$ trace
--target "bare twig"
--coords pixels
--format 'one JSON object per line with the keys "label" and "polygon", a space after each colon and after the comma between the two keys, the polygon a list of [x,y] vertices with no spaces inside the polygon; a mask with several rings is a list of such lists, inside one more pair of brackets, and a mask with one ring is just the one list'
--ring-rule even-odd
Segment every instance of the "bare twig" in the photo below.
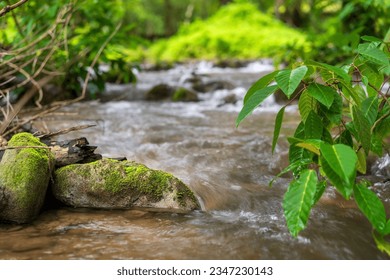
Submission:
{"label": "bare twig", "polygon": [[22,5],[28,1],[30,0],[20,0],[20,1],[12,5],[8,5],[4,7],[4,8],[0,10],[0,17],[4,16],[4,15],[13,10],[17,8]]}
{"label": "bare twig", "polygon": [[90,124],[88,125],[84,125],[76,126],[61,130],[54,132],[41,135],[37,136],[39,138],[47,138],[60,135],[66,134],[70,132],[81,130],[96,126],[96,124]]}

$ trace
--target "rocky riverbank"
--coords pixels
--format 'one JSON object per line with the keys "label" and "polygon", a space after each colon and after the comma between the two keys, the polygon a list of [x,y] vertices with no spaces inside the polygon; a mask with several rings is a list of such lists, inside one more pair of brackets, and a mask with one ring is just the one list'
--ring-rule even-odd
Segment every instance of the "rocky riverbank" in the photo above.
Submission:
{"label": "rocky riverbank", "polygon": [[[178,212],[189,211],[200,208],[198,201],[191,189],[171,174],[158,170],[153,170],[142,164],[126,160],[102,159],[89,163],[79,163],[71,164],[58,168],[56,164],[55,154],[52,148],[43,143],[39,139],[28,133],[20,133],[12,137],[7,146],[0,164],[0,222],[26,223],[31,222],[39,215],[44,203],[55,204],[47,199],[56,199],[67,206],[112,209],[128,209],[133,207],[152,208],[157,208],[169,211]],[[47,195],[50,191],[54,195]]]}

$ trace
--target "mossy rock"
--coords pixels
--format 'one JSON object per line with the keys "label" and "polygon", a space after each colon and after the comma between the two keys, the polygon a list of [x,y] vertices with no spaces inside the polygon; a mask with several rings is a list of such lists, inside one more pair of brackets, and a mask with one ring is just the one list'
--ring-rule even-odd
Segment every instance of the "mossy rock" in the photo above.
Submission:
{"label": "mossy rock", "polygon": [[170,100],[173,95],[175,91],[175,88],[166,84],[160,84],[155,86],[146,93],[145,99],[148,101],[155,101]]}
{"label": "mossy rock", "polygon": [[51,171],[54,164],[54,159],[49,149],[43,148],[47,146],[40,142],[39,139],[28,133],[20,133],[13,136],[7,145],[10,147],[22,147],[27,146],[44,147],[42,148],[28,148],[10,149],[6,150],[0,164],[0,220],[9,222],[24,223],[31,222],[39,213],[43,204],[51,175]]}
{"label": "mossy rock", "polygon": [[180,87],[176,89],[172,97],[172,101],[179,102],[194,102],[199,101],[197,94],[195,92],[185,88],[181,87]]}
{"label": "mossy rock", "polygon": [[129,161],[120,161],[109,159],[103,159],[92,163],[69,165],[56,170],[54,178],[53,193],[56,198],[67,205],[75,207],[100,208],[109,209],[126,209],[134,207],[155,208],[181,212],[200,208],[197,200],[192,191],[182,182],[170,174],[162,171],[149,169],[145,165]]}

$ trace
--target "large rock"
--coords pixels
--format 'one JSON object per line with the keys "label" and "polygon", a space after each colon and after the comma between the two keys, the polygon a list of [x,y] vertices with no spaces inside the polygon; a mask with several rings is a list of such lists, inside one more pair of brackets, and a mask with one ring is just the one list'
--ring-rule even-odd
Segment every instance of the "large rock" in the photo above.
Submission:
{"label": "large rock", "polygon": [[66,166],[56,170],[54,180],[53,193],[56,198],[67,205],[75,207],[105,208],[114,209],[127,209],[133,207],[160,208],[178,212],[199,209],[199,204],[192,191],[182,182],[170,174],[160,171],[150,169],[144,165],[138,163],[127,161],[120,161],[109,159],[104,159],[92,163],[84,164],[75,164]]}
{"label": "large rock", "polygon": [[194,102],[199,101],[197,94],[193,91],[182,87],[176,87],[170,86],[166,84],[160,84],[155,86],[146,93],[145,98],[148,101],[174,101],[179,102],[177,101],[186,102]]}
{"label": "large rock", "polygon": [[[43,148],[20,148],[18,149],[10,149],[6,150],[0,164],[0,220],[4,221],[22,223],[30,222],[38,215],[43,204],[51,175],[51,171],[54,166],[54,162],[53,157],[49,149]],[[28,133],[21,133],[12,137],[8,144],[8,147],[32,146],[39,147],[46,147],[46,145],[40,142],[39,139]]]}

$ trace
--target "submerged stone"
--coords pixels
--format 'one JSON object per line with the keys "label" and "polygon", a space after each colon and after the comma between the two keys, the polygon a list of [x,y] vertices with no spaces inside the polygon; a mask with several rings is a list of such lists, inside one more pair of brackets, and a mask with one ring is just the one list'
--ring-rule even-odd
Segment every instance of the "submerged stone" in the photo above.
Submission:
{"label": "submerged stone", "polygon": [[[9,222],[26,223],[31,221],[38,215],[43,204],[51,175],[51,171],[54,165],[53,157],[49,149],[45,149],[46,145],[40,142],[39,139],[28,133],[20,133],[13,136],[9,142],[7,147],[24,147],[22,148],[12,149],[6,150],[0,164],[0,220]],[[31,145],[37,148],[23,148]]]}
{"label": "submerged stone", "polygon": [[187,211],[201,208],[197,200],[192,191],[182,182],[171,174],[162,171],[150,169],[143,164],[127,161],[120,161],[109,159],[104,159],[87,164],[74,164],[66,166],[56,170],[53,187],[53,193],[56,198],[67,205],[75,207],[101,208],[116,209],[127,209],[133,207],[158,208],[167,209],[171,211]]}

